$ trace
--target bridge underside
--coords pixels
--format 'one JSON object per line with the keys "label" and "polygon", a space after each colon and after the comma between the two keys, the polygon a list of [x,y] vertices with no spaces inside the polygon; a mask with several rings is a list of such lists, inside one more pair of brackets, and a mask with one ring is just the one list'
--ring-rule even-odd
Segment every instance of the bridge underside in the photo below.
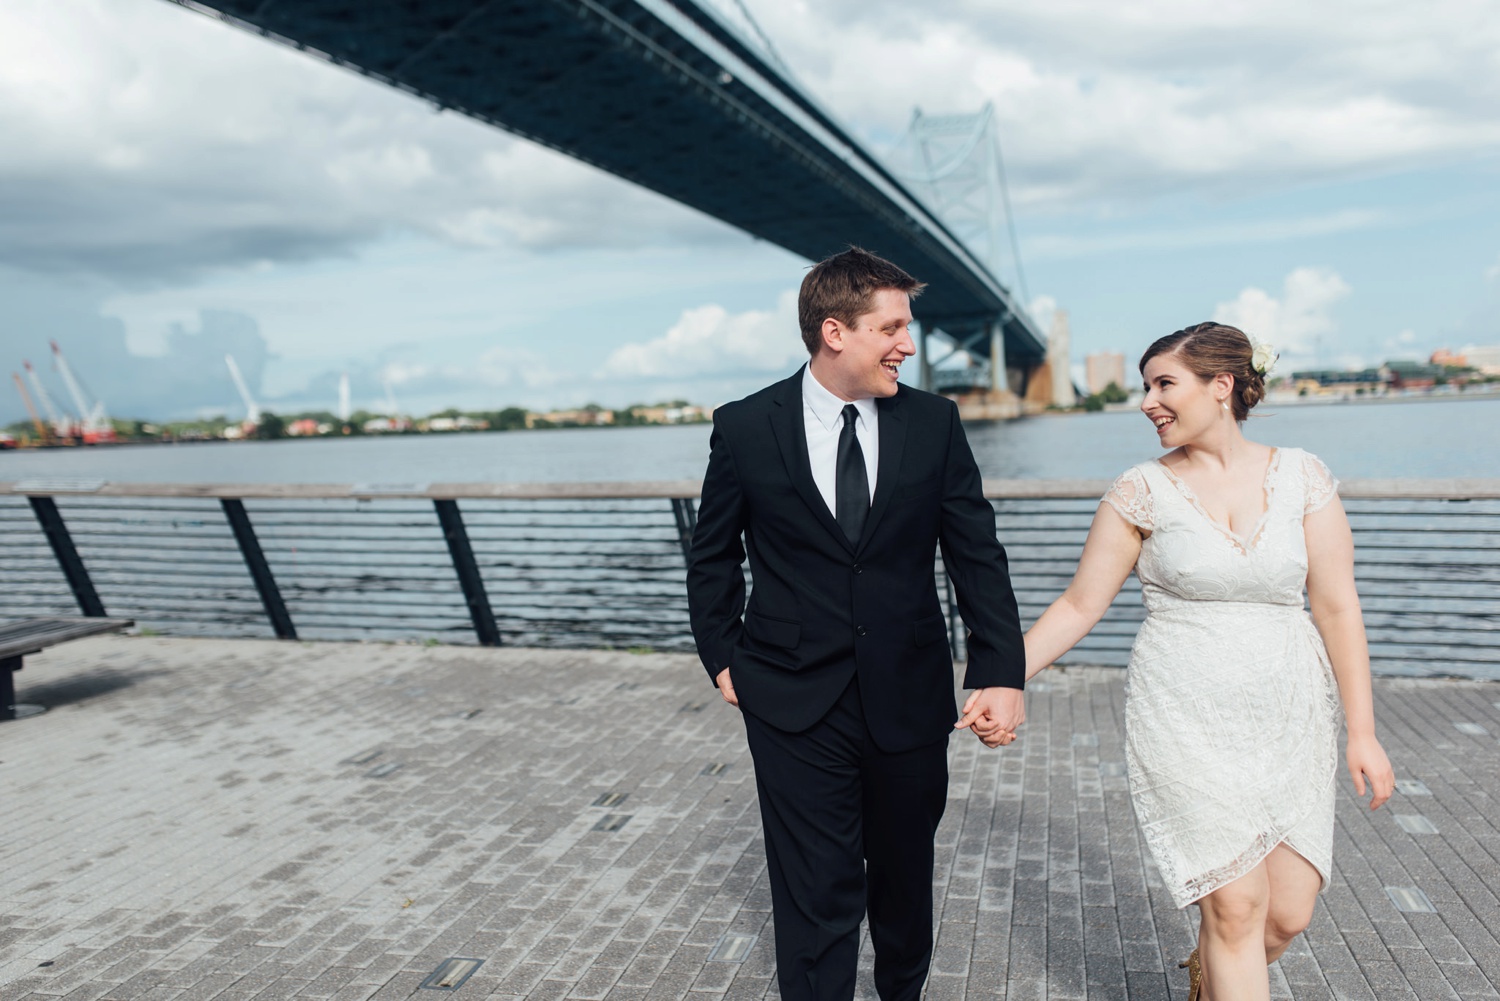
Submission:
{"label": "bridge underside", "polygon": [[930,284],[915,312],[928,328],[1001,323],[1009,364],[1025,366],[1045,355],[1044,340],[1006,291],[941,223],[847,133],[712,14],[684,0],[268,0],[176,0],[292,45],[569,155],[702,211],[809,259],[817,260],[853,243],[885,255]]}

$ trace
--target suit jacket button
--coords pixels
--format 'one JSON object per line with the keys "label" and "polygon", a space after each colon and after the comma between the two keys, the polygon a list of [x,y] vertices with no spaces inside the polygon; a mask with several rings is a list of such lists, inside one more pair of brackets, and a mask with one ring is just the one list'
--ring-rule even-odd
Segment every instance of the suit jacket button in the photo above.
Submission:
{"label": "suit jacket button", "polygon": [[857,626],[855,631],[857,636],[863,637],[867,635],[868,631],[865,626],[859,625],[861,626]]}
{"label": "suit jacket button", "polygon": [[863,568],[861,564],[857,563],[852,566],[852,572],[855,574],[862,574]]}

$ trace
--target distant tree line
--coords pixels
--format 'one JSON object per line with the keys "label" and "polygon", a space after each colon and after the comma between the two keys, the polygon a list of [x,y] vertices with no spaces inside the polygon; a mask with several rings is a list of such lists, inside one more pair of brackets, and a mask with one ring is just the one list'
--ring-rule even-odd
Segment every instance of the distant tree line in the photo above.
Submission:
{"label": "distant tree line", "polygon": [[[262,412],[259,424],[246,435],[263,441],[291,437],[292,424],[310,420],[320,428],[319,436],[357,436],[366,434],[365,425],[390,415],[361,409],[353,412],[347,420],[342,420],[331,411],[320,409],[284,414],[267,410]],[[223,416],[156,423],[133,419],[116,419],[114,423],[117,435],[124,439],[192,440],[224,437],[237,432],[242,423]],[[544,415],[516,405],[493,410],[468,410],[448,407],[419,420],[424,421],[465,418],[484,425],[491,431],[511,431],[577,425],[548,420]],[[637,404],[613,410],[591,402],[575,411],[597,417],[605,415],[613,419],[595,420],[590,424],[621,426],[643,426],[658,423],[649,416],[648,411],[692,407],[686,400],[671,400],[653,404]],[[1,429],[19,438],[33,438],[36,430],[30,420],[21,420]],[[416,428],[381,433],[420,433]]]}
{"label": "distant tree line", "polygon": [[1081,405],[1086,411],[1093,412],[1102,411],[1107,404],[1125,403],[1129,395],[1116,383],[1112,381],[1097,393],[1090,394],[1082,400]]}

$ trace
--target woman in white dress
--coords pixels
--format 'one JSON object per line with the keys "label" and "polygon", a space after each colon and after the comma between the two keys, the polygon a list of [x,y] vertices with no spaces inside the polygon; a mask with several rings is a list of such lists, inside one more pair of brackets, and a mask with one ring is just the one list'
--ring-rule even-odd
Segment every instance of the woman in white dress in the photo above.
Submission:
{"label": "woman in white dress", "polygon": [[[1305,451],[1259,445],[1243,437],[1241,425],[1263,394],[1271,356],[1234,327],[1206,322],[1161,338],[1141,358],[1146,394],[1142,407],[1168,453],[1121,474],[1100,504],[1072,583],[1025,635],[1028,679],[1051,664],[1096,625],[1134,567],[1149,615],[1139,630],[1128,669],[1126,714],[1128,774],[1135,810],[1163,879],[1180,907],[1196,902],[1201,913],[1198,947],[1188,963],[1193,1001],[1268,999],[1267,967],[1310,922],[1316,895],[1327,885],[1331,864],[1340,700],[1347,728],[1346,766],[1361,797],[1371,785],[1371,810],[1388,800],[1394,783],[1391,766],[1375,735],[1367,644],[1354,582],[1352,534],[1327,466]],[[993,747],[1015,737],[975,721],[975,733]]]}

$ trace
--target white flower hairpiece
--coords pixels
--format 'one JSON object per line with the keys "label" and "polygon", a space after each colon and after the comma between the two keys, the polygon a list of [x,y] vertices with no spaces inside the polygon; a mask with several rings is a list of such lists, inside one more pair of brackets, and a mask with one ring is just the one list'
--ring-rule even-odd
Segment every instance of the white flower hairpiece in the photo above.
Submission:
{"label": "white flower hairpiece", "polygon": [[1269,343],[1252,340],[1252,366],[1263,378],[1269,375],[1279,358],[1278,354]]}

